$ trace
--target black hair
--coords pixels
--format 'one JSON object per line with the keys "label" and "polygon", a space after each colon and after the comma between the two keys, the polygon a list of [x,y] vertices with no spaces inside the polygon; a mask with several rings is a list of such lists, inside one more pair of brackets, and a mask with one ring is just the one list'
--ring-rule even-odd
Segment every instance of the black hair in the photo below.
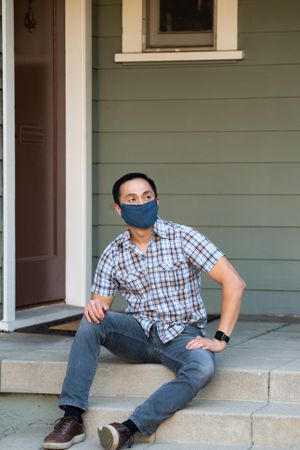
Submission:
{"label": "black hair", "polygon": [[147,181],[153,190],[156,198],[157,198],[157,189],[155,184],[153,180],[149,178],[146,174],[142,173],[128,173],[120,178],[115,182],[113,186],[112,193],[114,200],[116,204],[120,205],[120,189],[121,185],[128,181],[139,178],[141,178]]}

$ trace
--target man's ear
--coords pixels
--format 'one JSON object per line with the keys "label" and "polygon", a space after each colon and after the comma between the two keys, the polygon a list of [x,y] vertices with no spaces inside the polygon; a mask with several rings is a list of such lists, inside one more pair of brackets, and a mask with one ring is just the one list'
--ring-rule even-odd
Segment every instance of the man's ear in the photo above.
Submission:
{"label": "man's ear", "polygon": [[121,216],[121,209],[119,205],[115,203],[114,205],[114,209],[117,215]]}
{"label": "man's ear", "polygon": [[158,206],[160,205],[160,201],[159,197],[156,198]]}

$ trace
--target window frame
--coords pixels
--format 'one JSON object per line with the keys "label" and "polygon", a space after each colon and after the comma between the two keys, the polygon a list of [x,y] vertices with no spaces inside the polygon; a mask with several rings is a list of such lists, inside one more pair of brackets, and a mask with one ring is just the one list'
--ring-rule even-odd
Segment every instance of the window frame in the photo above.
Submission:
{"label": "window frame", "polygon": [[146,27],[147,23],[146,12],[146,2],[143,0],[122,0],[122,52],[115,54],[114,58],[115,62],[127,63],[150,62],[195,61],[224,60],[236,60],[243,59],[244,55],[243,51],[237,49],[238,25],[238,0],[215,0],[216,5],[215,10],[215,41],[214,49],[200,48],[147,48],[146,35]]}
{"label": "window frame", "polygon": [[[158,48],[162,51],[171,51],[178,47],[184,50],[190,48],[195,50],[198,49],[202,50],[206,49],[210,50],[214,50],[215,46],[214,38],[215,34],[215,14],[216,0],[213,0],[214,7],[213,30],[209,32],[182,32],[178,33],[174,32],[167,32],[159,33],[158,26],[158,20],[154,20],[159,17],[159,0],[151,0],[147,2],[147,13],[149,16],[149,22],[147,19],[148,26],[146,31],[147,41],[146,47],[143,51],[152,51]],[[202,43],[198,42],[202,39]]]}

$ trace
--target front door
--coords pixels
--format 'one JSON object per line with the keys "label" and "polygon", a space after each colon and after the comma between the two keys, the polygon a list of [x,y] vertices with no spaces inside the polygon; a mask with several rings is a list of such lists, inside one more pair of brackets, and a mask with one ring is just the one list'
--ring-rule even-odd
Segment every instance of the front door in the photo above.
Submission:
{"label": "front door", "polygon": [[16,176],[16,306],[26,306],[65,299],[65,99],[64,10],[64,0],[14,0],[15,74]]}

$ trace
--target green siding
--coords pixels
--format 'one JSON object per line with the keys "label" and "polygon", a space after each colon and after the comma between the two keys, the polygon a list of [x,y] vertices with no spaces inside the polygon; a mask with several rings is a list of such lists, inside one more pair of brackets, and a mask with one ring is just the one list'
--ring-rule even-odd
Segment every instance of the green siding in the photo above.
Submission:
{"label": "green siding", "polygon": [[[159,164],[147,164],[147,171],[152,174],[155,180],[160,180],[159,187],[160,194],[181,195],[236,195],[300,195],[300,163],[271,164],[267,163],[225,163],[172,164],[172,178],[163,176],[169,171],[169,163],[161,163]],[[145,164],[106,164],[103,172],[103,165],[95,163],[93,178],[94,184],[93,188],[94,192],[106,194],[111,192],[111,180],[116,179],[126,172],[144,170]],[[233,176],[235,172],[239,176]]]}
{"label": "green siding", "polygon": [[[210,195],[206,196],[196,195],[160,195],[161,204],[160,211],[161,215],[177,222],[181,222],[189,224],[193,226],[223,226],[242,227],[246,226],[257,227],[300,227],[300,196],[260,196]],[[94,225],[115,225],[119,224],[121,220],[114,212],[112,202],[111,195],[95,195],[93,199],[94,221]],[[282,240],[278,245],[284,245],[284,234]]]}
{"label": "green siding", "polygon": [[[299,259],[300,247],[299,231],[298,228],[290,228],[278,227],[274,228],[260,227],[227,227],[221,226],[217,227],[211,226],[210,227],[202,226],[197,228],[203,233],[210,236],[213,241],[222,248],[225,253],[231,258],[235,259],[243,259],[247,254],[247,260],[278,260],[293,261]],[[93,230],[94,253],[94,257],[97,257],[106,244],[112,241],[116,235],[120,234],[124,230],[124,226],[116,225],[101,225],[101,227],[95,226]],[[277,246],[282,238],[284,232],[284,246]],[[256,245],[252,245],[254,241]]]}
{"label": "green siding", "polygon": [[[300,2],[296,0],[239,0],[239,48],[245,51],[245,59],[237,62],[180,63],[123,65],[114,63],[114,53],[121,50],[121,1],[97,0],[93,6],[93,258],[94,267],[101,250],[125,228],[114,213],[110,194],[113,181],[127,171],[145,171],[157,181],[161,200],[160,215],[180,223],[185,223],[196,227],[221,247],[247,281],[247,288],[242,309],[243,313],[260,314],[300,314],[300,182],[300,83]],[[220,292],[208,277],[204,275],[204,295],[209,312],[219,312]]]}
{"label": "green siding", "polygon": [[155,163],[195,163],[212,163],[216,161],[220,163],[251,163],[259,161],[261,163],[300,162],[299,144],[300,140],[300,132],[273,131],[251,132],[208,132],[202,133],[198,132],[190,133],[163,132],[145,133],[138,132],[116,133],[111,132],[101,133],[93,132],[93,163],[109,164],[114,163],[137,163],[137,149],[144,149],[139,152],[138,160],[140,164]]}
{"label": "green siding", "polygon": [[247,99],[193,100],[113,101],[94,102],[93,129],[99,132],[128,132],[137,131],[154,132],[158,131],[165,132],[177,131],[188,132],[200,131],[204,132],[211,131],[217,132],[222,131],[245,131],[298,130],[299,124],[300,98],[279,98],[263,99]]}
{"label": "green siding", "polygon": [[[241,66],[229,66],[221,67],[215,72],[210,67],[165,68],[163,72],[159,68],[139,69],[133,68],[125,72],[111,69],[103,71],[94,70],[93,77],[94,84],[93,88],[94,100],[110,101],[131,100],[180,100],[191,99],[195,101],[199,99],[218,99],[263,98],[299,96],[300,92],[300,86],[298,82],[300,78],[300,66],[296,66],[292,72],[289,66],[280,66],[254,66],[249,67]],[[116,88],[111,92],[111,84]]]}

